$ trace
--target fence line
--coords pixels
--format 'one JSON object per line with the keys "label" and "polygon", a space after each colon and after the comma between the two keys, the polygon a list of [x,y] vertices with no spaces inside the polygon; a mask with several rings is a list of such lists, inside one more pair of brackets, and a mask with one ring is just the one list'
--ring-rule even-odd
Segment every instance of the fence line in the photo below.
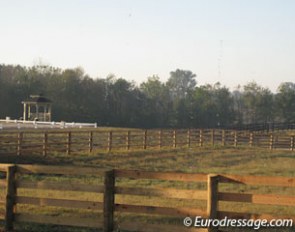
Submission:
{"label": "fence line", "polygon": [[295,128],[295,123],[282,123],[274,122],[270,123],[258,123],[246,124],[234,126],[232,126],[229,128],[228,129],[240,130],[259,131],[266,131],[268,132],[275,131],[294,130]]}
{"label": "fence line", "polygon": [[55,152],[64,152],[69,155],[69,154],[82,151],[104,150],[108,151],[126,149],[124,150],[139,149],[153,149],[168,148],[214,146],[231,146],[236,147],[240,146],[259,147],[269,149],[283,149],[294,150],[294,136],[290,136],[282,134],[281,135],[269,133],[263,134],[255,133],[247,131],[239,131],[215,129],[190,129],[188,130],[150,130],[116,131],[105,131],[93,130],[79,131],[75,130],[67,131],[31,131],[9,132],[0,132],[0,153],[10,154],[11,153],[19,155],[27,153],[33,154],[36,153],[45,155]]}
{"label": "fence line", "polygon": [[[162,231],[213,231],[217,228],[205,228],[201,229],[187,228],[182,225],[182,220],[188,216],[193,217],[200,216],[204,218],[221,219],[225,217],[237,219],[291,219],[295,220],[295,194],[286,195],[285,191],[289,188],[294,192],[295,184],[295,177],[241,176],[237,175],[197,174],[165,172],[155,172],[132,170],[103,170],[95,168],[67,166],[17,165],[4,164],[0,166],[0,171],[6,175],[6,179],[0,180],[1,188],[6,189],[6,200],[1,203],[5,205],[4,219],[6,231],[11,231],[16,223],[28,222],[33,223],[50,224],[71,226],[101,228],[106,232],[119,228],[123,230],[148,232],[157,230]],[[168,224],[139,222],[135,224],[134,217],[121,221],[113,215],[120,213],[121,216],[132,213],[137,215],[151,215],[166,216],[180,219],[179,223]],[[80,179],[74,179],[75,183],[66,179],[56,180],[41,180],[33,177],[26,179],[27,175],[38,176],[40,173],[43,179],[47,174],[49,179],[53,175],[66,175],[62,178],[71,176],[82,176],[89,175],[96,178],[102,178],[102,182],[93,185],[79,183]],[[82,212],[78,211],[69,216],[60,216],[61,212],[51,211],[52,215],[47,215],[37,212],[42,207],[52,207],[56,210],[60,209],[83,210]],[[225,209],[219,206],[220,203],[231,203],[240,204],[245,203],[251,206],[256,206],[255,214],[251,208],[242,211],[234,209],[230,206]],[[122,179],[148,180],[150,185],[143,188],[135,184],[135,187],[130,187],[128,183],[122,186]],[[189,188],[181,187],[159,187],[159,181],[177,181],[181,183],[188,183]],[[275,194],[253,192],[258,186],[263,186],[262,191],[265,187],[272,188],[277,187],[282,192]],[[38,196],[38,190],[55,191],[60,191],[63,197],[46,197],[46,195]],[[150,205],[145,201],[146,197],[158,199],[165,199],[165,205]],[[66,192],[85,194],[93,194],[90,200],[80,200],[78,195],[67,197]],[[32,210],[28,213],[20,210],[16,211],[17,205],[27,205],[37,207],[37,211]],[[189,201],[190,207],[175,206],[171,203],[175,200]],[[279,207],[279,211],[273,211],[274,215],[263,212],[264,206]],[[237,186],[256,186],[254,190],[250,188],[249,192],[237,192]],[[205,207],[193,204],[194,199],[206,203]],[[135,203],[129,200],[136,197],[143,199]],[[34,195],[25,195],[26,190],[32,190]],[[91,217],[85,217],[85,210],[91,214]],[[125,196],[118,202],[119,196]],[[236,186],[227,188],[223,185]],[[98,195],[103,195],[100,201]],[[288,207],[286,212],[282,207]],[[196,188],[191,187],[196,184]],[[199,186],[203,184],[204,188]]]}
{"label": "fence line", "polygon": [[65,122],[63,121],[59,122],[49,121],[51,122],[43,121],[30,121],[18,120],[4,119],[0,119],[0,130],[5,129],[45,129],[62,128],[60,129],[69,128],[86,128],[84,127],[93,128],[97,128],[97,123],[89,123],[69,122]]}

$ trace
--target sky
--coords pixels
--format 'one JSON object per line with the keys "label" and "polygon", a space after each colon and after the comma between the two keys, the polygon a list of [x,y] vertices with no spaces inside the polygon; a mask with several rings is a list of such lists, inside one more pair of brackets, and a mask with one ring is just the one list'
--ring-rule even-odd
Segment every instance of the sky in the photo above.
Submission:
{"label": "sky", "polygon": [[238,85],[244,85],[253,81],[275,92],[281,82],[295,82],[295,1],[289,0],[108,0],[0,0],[0,64],[18,64],[26,66],[44,64],[62,68],[82,67],[87,74],[94,78],[105,78],[110,74],[140,83],[147,80],[149,76],[158,75],[164,83],[169,77],[171,71],[178,69],[190,70],[198,76],[196,78],[198,85],[211,84],[218,82],[234,90]]}

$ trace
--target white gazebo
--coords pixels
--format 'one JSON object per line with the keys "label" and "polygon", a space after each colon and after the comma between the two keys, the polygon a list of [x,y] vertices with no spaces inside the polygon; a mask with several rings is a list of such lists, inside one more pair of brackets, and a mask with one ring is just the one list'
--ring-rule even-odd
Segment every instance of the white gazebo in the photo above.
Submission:
{"label": "white gazebo", "polygon": [[51,121],[52,104],[51,100],[50,100],[46,98],[41,94],[37,95],[30,95],[30,98],[26,100],[22,101],[23,107],[24,107],[23,116],[23,120],[26,121],[37,121],[35,120],[42,121]]}

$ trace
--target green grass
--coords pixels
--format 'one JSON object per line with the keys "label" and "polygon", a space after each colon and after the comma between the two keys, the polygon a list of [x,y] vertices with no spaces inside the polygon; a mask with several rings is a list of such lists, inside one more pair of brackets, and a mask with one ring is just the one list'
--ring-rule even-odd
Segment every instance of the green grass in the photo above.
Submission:
{"label": "green grass", "polygon": [[[103,168],[133,169],[155,171],[174,171],[190,173],[220,173],[247,175],[282,176],[291,177],[295,177],[295,157],[294,153],[287,151],[272,151],[254,148],[238,148],[240,149],[215,147],[213,148],[204,148],[190,149],[186,148],[171,150],[172,149],[156,150],[134,151],[98,152],[74,154],[68,156],[60,153],[56,153],[47,157],[42,157],[37,155],[13,156],[0,156],[0,163],[27,163],[55,165],[53,164],[64,165],[91,166]],[[165,206],[188,207],[193,205],[196,207],[205,208],[207,203],[196,200],[174,200],[152,197],[118,196],[115,201],[127,203]],[[206,189],[206,184],[194,183],[185,183],[171,181],[149,180],[141,180],[119,179],[116,184],[123,186],[147,187],[151,186],[175,188],[200,189]],[[53,215],[70,215],[77,213],[82,214],[86,217],[93,217],[94,212],[98,219],[102,217],[99,212],[80,210],[65,209],[56,207],[37,207],[25,205],[20,205],[19,212],[31,212]],[[27,196],[34,196],[58,198],[68,198],[85,200],[102,199],[102,195],[84,193],[64,192],[39,190],[37,191],[21,190],[19,194]],[[245,192],[295,195],[295,188],[264,187],[236,185],[221,185],[220,188],[224,191]],[[228,204],[220,204],[220,208],[242,211],[250,211],[254,213],[261,211],[280,215],[287,214],[295,214],[294,208],[288,207],[252,206],[245,204]],[[63,181],[68,182],[70,181],[88,184],[101,184],[103,179],[95,177],[87,177],[76,176],[74,177],[50,175],[46,176],[26,175],[21,178],[35,180],[47,180],[61,182]],[[89,229],[43,225],[24,224],[17,227],[22,231],[73,231],[90,232],[95,231]],[[169,218],[164,219],[160,217],[145,217],[137,215],[125,215],[116,213],[115,217],[118,222],[126,220],[134,220],[142,222],[182,223],[178,220]],[[263,231],[293,231],[292,229],[288,230],[260,230]]]}

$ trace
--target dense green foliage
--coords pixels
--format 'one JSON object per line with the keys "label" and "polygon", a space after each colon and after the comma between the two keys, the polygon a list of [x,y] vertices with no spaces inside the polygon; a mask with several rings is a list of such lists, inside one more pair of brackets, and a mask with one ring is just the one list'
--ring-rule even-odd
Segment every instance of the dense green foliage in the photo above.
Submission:
{"label": "dense green foliage", "polygon": [[260,123],[277,121],[284,122],[295,122],[295,83],[286,82],[280,85],[276,94],[272,93],[269,89],[261,87],[254,82],[248,84],[232,92],[226,87],[218,83],[211,85],[198,86],[195,74],[190,71],[178,69],[170,73],[170,78],[163,84],[158,76],[152,76],[138,86],[134,83],[121,78],[116,78],[111,75],[104,79],[93,79],[86,75],[81,68],[63,70],[47,66],[21,67],[23,66],[0,65],[0,119],[9,116],[13,118],[20,118],[22,114],[22,108],[21,101],[29,97],[29,95],[41,93],[53,101],[53,121],[62,121],[97,122],[101,126],[140,127],[144,128],[169,127],[185,128],[190,127],[223,127],[231,125],[251,123]]}

